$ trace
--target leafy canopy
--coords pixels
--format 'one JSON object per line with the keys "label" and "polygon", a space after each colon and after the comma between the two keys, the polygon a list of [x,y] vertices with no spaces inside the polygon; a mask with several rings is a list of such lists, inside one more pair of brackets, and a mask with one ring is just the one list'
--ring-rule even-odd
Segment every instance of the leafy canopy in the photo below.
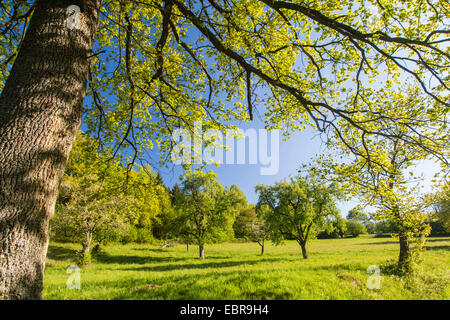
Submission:
{"label": "leafy canopy", "polygon": [[188,174],[182,185],[183,196],[178,198],[178,202],[174,203],[177,209],[178,215],[175,221],[177,232],[185,241],[189,242],[194,241],[201,245],[208,243],[230,240],[234,235],[232,227],[238,208],[240,201],[247,200],[236,196],[236,187],[231,189],[223,187],[219,182],[215,180],[215,175],[211,173],[194,172],[196,173]]}
{"label": "leafy canopy", "polygon": [[323,227],[330,218],[339,214],[335,203],[336,195],[336,190],[333,185],[327,186],[324,181],[318,180],[314,175],[304,177],[300,175],[298,177],[289,179],[291,181],[281,181],[272,186],[257,185],[255,189],[258,194],[258,208],[264,207],[265,212],[264,217],[266,223],[271,231],[272,238],[276,243],[280,243],[283,239],[296,239],[301,245],[305,245],[308,239],[314,237],[319,228]]}
{"label": "leafy canopy", "polygon": [[[391,129],[400,124],[406,129],[401,138],[405,143],[434,154],[446,163],[446,157],[442,155],[439,141],[422,139],[423,132],[415,130],[418,113],[424,121],[434,122],[436,115],[448,115],[448,76],[450,51],[448,33],[449,4],[445,1],[399,0],[354,0],[350,1],[316,0],[279,1],[269,0],[196,0],[192,1],[170,0],[106,0],[102,2],[101,15],[91,67],[85,121],[91,133],[116,150],[131,149],[133,153],[129,161],[144,158],[146,149],[158,146],[164,162],[174,143],[169,137],[177,127],[194,132],[194,122],[201,120],[205,129],[224,129],[233,120],[250,120],[258,108],[264,108],[267,128],[282,128],[288,136],[292,130],[300,130],[309,125],[326,134],[336,137],[349,147],[353,138],[344,133],[349,130],[362,134],[396,138]],[[33,11],[33,1],[5,0],[0,7],[0,79],[5,80]],[[400,84],[405,84],[425,101],[411,106],[410,112],[398,113],[380,102],[379,97],[390,96],[396,98]]]}

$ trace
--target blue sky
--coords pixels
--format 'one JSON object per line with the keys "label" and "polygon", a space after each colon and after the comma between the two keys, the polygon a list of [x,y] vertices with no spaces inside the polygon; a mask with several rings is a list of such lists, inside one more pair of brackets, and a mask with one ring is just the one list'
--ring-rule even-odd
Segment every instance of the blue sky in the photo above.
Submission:
{"label": "blue sky", "polygon": [[[280,136],[279,165],[279,169],[277,174],[273,175],[261,175],[260,171],[261,167],[266,167],[259,163],[257,164],[223,164],[218,167],[214,165],[208,165],[205,170],[212,170],[216,172],[221,183],[227,186],[234,184],[238,185],[245,193],[250,203],[255,203],[257,199],[254,189],[255,184],[272,184],[277,181],[287,177],[290,175],[295,175],[301,163],[307,163],[321,148],[321,142],[320,137],[313,137],[317,134],[311,130],[306,130],[294,134],[290,140],[286,141],[282,141]],[[180,165],[175,165],[174,170],[160,169],[166,184],[172,185],[178,181],[178,175],[183,172]],[[264,126],[255,122],[248,125],[244,129],[250,127],[257,129],[264,128]]]}
{"label": "blue sky", "polygon": [[[260,184],[270,185],[277,181],[296,175],[298,170],[302,164],[306,164],[313,160],[314,156],[325,151],[325,146],[318,132],[310,128],[298,132],[294,132],[289,140],[284,141],[280,132],[279,149],[279,169],[277,173],[273,175],[261,175],[260,170],[265,165],[259,164],[245,164],[241,165],[235,164],[223,164],[218,167],[214,165],[210,165],[206,166],[206,170],[212,170],[217,173],[217,180],[221,182],[224,186],[230,186],[236,184],[245,194],[249,202],[255,204],[257,201],[257,196],[254,190],[255,185]],[[179,178],[184,172],[181,165],[170,164],[169,168],[159,167],[155,167],[155,160],[158,160],[160,155],[158,150],[149,150],[148,154],[152,157],[153,161],[149,161],[152,165],[153,169],[160,172],[166,185],[172,187],[175,183],[180,182]],[[426,176],[425,187],[425,191],[431,191],[431,180],[434,173],[438,172],[439,166],[431,161],[422,161],[417,165],[416,173],[422,173]],[[252,122],[234,123],[238,128],[245,130],[250,128],[257,129],[264,129],[264,123],[258,116]],[[351,201],[338,203],[341,215],[345,217],[350,209],[357,205],[358,201],[356,199]],[[248,142],[245,147],[248,158]],[[87,98],[85,103],[89,103],[90,98]],[[83,123],[82,130],[87,129]],[[261,109],[259,113],[263,113]]]}
{"label": "blue sky", "polygon": [[[249,203],[256,203],[257,197],[254,188],[256,184],[263,184],[270,185],[277,181],[296,175],[300,165],[308,163],[313,159],[315,155],[323,152],[325,147],[317,131],[309,128],[299,132],[293,133],[291,138],[287,141],[283,141],[280,135],[279,164],[279,169],[277,174],[273,175],[261,175],[260,168],[264,166],[259,163],[254,165],[246,164],[242,165],[232,164],[223,164],[218,167],[214,165],[208,165],[205,170],[212,170],[217,173],[217,180],[227,187],[236,184],[246,195]],[[425,175],[425,191],[431,191],[431,180],[434,174],[439,170],[439,166],[431,161],[423,161],[417,164],[416,173]],[[178,178],[183,172],[181,165],[172,165],[170,169],[162,168],[159,169],[163,177],[165,184],[171,187],[180,180]],[[355,200],[337,203],[343,217],[345,217],[350,209],[357,205],[359,201]],[[237,126],[243,129],[251,128],[260,129],[264,128],[262,121],[254,120],[254,121],[241,126],[238,123]]]}
{"label": "blue sky", "polygon": [[[280,139],[279,162],[279,169],[277,174],[264,176],[260,174],[261,164],[249,165],[251,164],[239,165],[223,164],[219,167],[211,165],[206,168],[207,170],[211,169],[217,173],[217,178],[223,185],[230,186],[235,183],[246,195],[250,203],[256,203],[257,199],[254,189],[256,184],[265,184],[269,185],[275,182],[296,174],[301,164],[309,163],[313,159],[315,155],[323,152],[325,148],[317,131],[309,128],[299,132],[293,133],[291,138],[287,142]],[[184,173],[181,165],[172,165],[169,169],[165,168],[158,168],[154,166],[155,161],[151,161],[155,170],[160,172],[163,177],[165,184],[170,187],[179,181],[179,176]],[[245,129],[249,128],[260,129],[264,129],[264,122],[256,116],[252,122],[243,124],[233,123],[239,128]],[[430,162],[426,162],[419,165],[418,172],[424,172],[429,179],[437,170],[437,166]],[[357,201],[353,201],[346,203],[340,203],[339,207],[343,216],[347,215],[347,211],[356,205]],[[148,152],[154,160],[159,160],[159,153],[156,149]],[[194,30],[189,31],[188,38],[194,37],[199,32]],[[264,106],[260,106],[259,114],[264,115]],[[324,70],[324,75],[332,77],[328,70]],[[90,98],[87,98],[85,103],[90,103]],[[254,113],[258,116],[258,111]],[[426,186],[430,186],[429,181]]]}
{"label": "blue sky", "polygon": [[[309,129],[303,130],[305,131],[293,133],[289,140],[283,141],[281,135],[279,146],[279,169],[277,174],[273,175],[261,175],[260,170],[264,166],[259,163],[254,165],[248,164],[241,165],[235,164],[223,164],[218,167],[214,165],[208,165],[205,170],[212,170],[217,173],[217,180],[227,187],[236,184],[246,195],[249,203],[257,203],[257,196],[254,190],[255,185],[260,184],[270,185],[277,181],[296,175],[300,165],[310,162],[313,157],[324,150],[324,146],[316,131]],[[170,169],[160,168],[160,172],[166,185],[172,186],[179,181],[177,177],[184,172],[180,165],[172,165]],[[263,129],[264,127],[263,123],[257,119],[252,122],[241,126],[236,125],[244,130],[248,128]],[[339,206],[342,215],[345,216],[349,210],[357,204],[354,200],[346,203],[340,203]]]}
{"label": "blue sky", "polygon": [[[308,128],[300,132],[294,132],[289,140],[284,141],[280,132],[279,147],[279,171],[274,175],[261,175],[260,169],[265,166],[258,162],[258,164],[222,164],[218,167],[214,165],[207,165],[205,170],[212,170],[217,173],[217,180],[221,182],[224,186],[230,186],[236,184],[245,194],[249,202],[255,204],[257,201],[257,196],[254,190],[255,185],[260,184],[270,185],[280,180],[296,175],[298,170],[302,164],[308,163],[313,159],[315,155],[324,151],[325,147],[317,131]],[[181,165],[170,164],[169,168],[161,167],[155,167],[155,164],[161,155],[157,149],[146,152],[152,157],[147,159],[155,171],[159,171],[163,178],[164,182],[168,187],[172,187],[176,183],[180,183],[179,177],[185,172]],[[245,130],[250,128],[257,129],[264,129],[264,123],[257,115],[252,122],[234,123],[238,128]],[[340,203],[339,206],[342,215],[345,216],[349,210],[358,203],[354,201],[344,203]],[[248,163],[248,140],[246,144],[247,163]],[[90,98],[87,97],[85,103],[90,103]],[[83,122],[82,131],[87,129]],[[270,154],[270,144],[268,153]],[[261,109],[259,113],[263,113]]]}

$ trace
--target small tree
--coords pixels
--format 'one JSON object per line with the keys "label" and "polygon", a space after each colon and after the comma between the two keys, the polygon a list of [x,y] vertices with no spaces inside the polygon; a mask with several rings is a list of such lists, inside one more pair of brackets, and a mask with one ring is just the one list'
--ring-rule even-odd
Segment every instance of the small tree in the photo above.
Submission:
{"label": "small tree", "polygon": [[265,218],[270,211],[268,207],[263,205],[258,207],[256,218],[252,222],[251,227],[249,231],[249,239],[259,244],[261,248],[261,255],[264,255],[265,247],[265,240],[269,238],[271,234],[270,226],[266,223]]}
{"label": "small tree", "polygon": [[245,239],[250,241],[258,243],[261,248],[261,255],[265,254],[264,253],[265,245],[265,240],[270,236],[270,231],[267,225],[264,220],[264,213],[267,212],[268,208],[264,206],[259,207],[258,214],[254,205],[251,205],[246,208],[241,209],[240,213],[237,217],[233,227],[235,231],[235,236],[239,238]]}
{"label": "small tree", "polygon": [[325,239],[334,238],[342,238],[346,235],[347,231],[346,220],[339,215],[336,215],[327,220],[323,227],[320,228],[320,232],[317,234],[317,238]]}
{"label": "small tree", "polygon": [[236,217],[233,227],[235,238],[242,239],[247,239],[248,237],[248,230],[249,230],[252,223],[257,217],[256,213],[255,208],[254,206],[249,206],[239,210],[239,214]]}
{"label": "small tree", "polygon": [[342,238],[347,234],[347,221],[339,215],[333,218],[331,225],[332,224],[333,229],[332,233],[333,233]]}
{"label": "small tree", "polygon": [[361,234],[363,234],[367,232],[367,230],[365,226],[361,223],[355,220],[347,220],[346,223],[347,228],[346,233],[352,236],[353,237],[357,237]]}
{"label": "small tree", "polygon": [[132,200],[130,209],[134,212],[133,219],[129,219],[136,231],[136,237],[134,240],[140,243],[145,242],[150,242],[153,238],[153,230],[161,226],[160,221],[166,217],[162,216],[171,210],[170,196],[162,181],[161,176],[153,171],[149,165],[139,166],[137,171],[132,170],[127,173],[127,194]]}
{"label": "small tree", "polygon": [[202,260],[205,256],[204,251],[205,244],[215,241],[229,240],[233,235],[232,227],[235,217],[235,203],[229,189],[224,189],[221,184],[214,179],[216,177],[211,173],[205,174],[197,172],[193,174],[189,174],[183,182],[183,196],[180,203],[177,205],[179,214],[177,220],[178,233],[188,240],[193,239],[197,242],[199,249],[199,255]]}
{"label": "small tree", "polygon": [[67,240],[79,242],[82,246],[80,264],[89,264],[91,255],[92,241],[96,240],[100,242],[106,238],[116,235],[124,235],[128,228],[128,222],[134,220],[130,208],[137,205],[135,199],[130,196],[125,196],[120,186],[120,180],[124,170],[114,161],[107,162],[111,155],[106,153],[97,154],[98,146],[95,141],[82,133],[80,133],[70,156],[65,174],[62,180],[54,217],[52,221],[52,231],[56,236],[63,235]]}
{"label": "small tree", "polygon": [[285,181],[278,182],[273,186],[256,185],[255,189],[259,197],[257,207],[266,206],[268,209],[265,215],[265,220],[271,232],[272,238],[275,243],[279,243],[286,238],[294,238],[299,244],[302,251],[303,258],[307,260],[308,256],[306,246],[307,242],[310,238],[315,236],[316,229],[323,227],[327,219],[332,215],[336,216],[338,213],[334,200],[336,192],[334,187],[325,185],[323,181],[319,181],[316,176],[311,175],[303,178],[300,174],[298,177]]}
{"label": "small tree", "polygon": [[65,232],[70,234],[72,240],[80,243],[82,247],[81,254],[78,262],[82,265],[89,264],[91,260],[92,241],[100,235],[104,238],[105,234],[110,234],[115,232],[121,234],[125,234],[128,227],[123,212],[127,206],[127,202],[124,198],[115,196],[107,196],[96,176],[91,176],[89,180],[86,179],[82,182],[68,179],[63,182],[63,188],[70,189],[71,198],[66,204],[59,207],[55,216],[53,226],[56,232]]}
{"label": "small tree", "polygon": [[189,252],[189,244],[192,241],[187,239],[184,234],[180,233],[180,227],[179,229],[180,222],[178,221],[180,217],[177,212],[177,207],[182,205],[184,196],[180,187],[178,184],[175,184],[172,190],[166,190],[162,208],[160,214],[156,216],[153,221],[152,231],[154,236],[159,239],[162,239],[166,243],[168,239],[179,240],[185,242]]}

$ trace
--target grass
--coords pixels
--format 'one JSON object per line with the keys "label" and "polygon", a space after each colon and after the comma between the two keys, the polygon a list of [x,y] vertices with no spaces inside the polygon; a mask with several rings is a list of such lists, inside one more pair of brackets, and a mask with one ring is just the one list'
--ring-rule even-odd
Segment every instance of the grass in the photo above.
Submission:
{"label": "grass", "polygon": [[206,260],[197,259],[197,247],[191,245],[191,253],[186,252],[186,247],[182,245],[162,249],[156,245],[133,244],[104,246],[103,252],[94,256],[91,265],[81,269],[81,290],[68,290],[66,283],[68,278],[67,267],[74,264],[75,251],[80,249],[78,244],[51,243],[49,247],[44,283],[44,299],[243,299],[450,299],[450,238],[430,238],[427,243],[422,262],[418,268],[416,276],[408,280],[382,274],[380,290],[370,290],[366,287],[370,275],[366,271],[370,265],[381,265],[388,260],[397,258],[398,244],[394,239],[386,238],[379,239],[367,235],[354,239],[313,240],[309,244],[309,260],[302,260],[299,245],[289,240],[279,247],[267,243],[265,256],[259,256],[259,245],[252,243],[232,243],[208,245],[205,250]]}

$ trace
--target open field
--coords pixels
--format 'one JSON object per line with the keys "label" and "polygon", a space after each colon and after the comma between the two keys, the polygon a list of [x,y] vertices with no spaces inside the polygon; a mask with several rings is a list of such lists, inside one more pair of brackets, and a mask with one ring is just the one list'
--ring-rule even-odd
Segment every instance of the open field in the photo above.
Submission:
{"label": "open field", "polygon": [[408,282],[394,276],[382,275],[380,290],[369,290],[366,285],[369,275],[366,271],[370,265],[380,265],[391,259],[397,259],[398,245],[394,238],[375,238],[366,235],[355,239],[312,240],[309,245],[310,258],[306,261],[301,258],[300,248],[293,240],[277,247],[267,243],[265,256],[259,256],[259,245],[252,243],[231,243],[206,246],[206,260],[198,259],[197,246],[192,246],[189,254],[184,245],[161,249],[157,246],[133,244],[123,245],[110,245],[103,247],[103,252],[93,257],[93,263],[81,270],[81,290],[68,290],[65,283],[70,275],[66,273],[67,266],[74,264],[74,251],[79,249],[79,245],[73,244],[50,243],[44,282],[44,299],[450,299],[450,238],[429,238],[423,256],[424,260],[418,270],[418,276]]}

